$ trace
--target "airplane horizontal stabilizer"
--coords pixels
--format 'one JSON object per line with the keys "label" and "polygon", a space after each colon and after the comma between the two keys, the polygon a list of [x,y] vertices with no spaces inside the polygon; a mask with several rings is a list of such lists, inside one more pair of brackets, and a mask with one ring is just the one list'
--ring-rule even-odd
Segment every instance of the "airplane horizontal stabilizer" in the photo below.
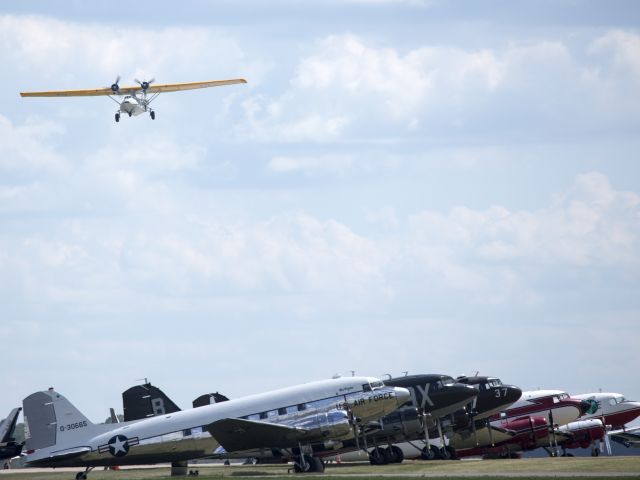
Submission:
{"label": "airplane horizontal stabilizer", "polygon": [[56,462],[60,461],[64,461],[91,452],[91,447],[77,447],[53,453],[49,456],[34,460],[31,461],[27,460],[27,466],[32,467],[37,467],[40,463],[44,466],[50,466]]}
{"label": "airplane horizontal stabilizer", "polygon": [[209,432],[222,446],[228,452],[247,450],[265,447],[274,448],[283,448],[295,446],[310,433],[307,430],[283,425],[249,420],[241,419],[223,419],[210,424],[206,427]]}

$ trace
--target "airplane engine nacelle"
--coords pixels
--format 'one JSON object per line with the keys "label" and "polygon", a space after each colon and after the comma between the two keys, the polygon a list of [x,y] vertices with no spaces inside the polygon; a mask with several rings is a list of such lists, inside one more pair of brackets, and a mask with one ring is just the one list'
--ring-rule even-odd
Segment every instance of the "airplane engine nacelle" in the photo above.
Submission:
{"label": "airplane engine nacelle", "polygon": [[535,448],[537,442],[548,438],[549,432],[549,424],[545,417],[531,416],[508,421],[503,423],[502,427],[515,433],[513,441],[519,443],[524,449]]}
{"label": "airplane engine nacelle", "polygon": [[592,443],[594,441],[603,439],[605,434],[605,429],[602,423],[599,419],[587,419],[589,420],[576,421],[563,426],[558,431],[571,434],[571,441],[564,444],[565,448],[588,448]]}
{"label": "airplane engine nacelle", "polygon": [[353,434],[352,426],[347,413],[342,410],[332,409],[324,412],[314,412],[303,417],[298,417],[296,425],[309,430],[309,438],[318,438],[318,439],[330,437],[333,439],[344,439],[351,438]]}

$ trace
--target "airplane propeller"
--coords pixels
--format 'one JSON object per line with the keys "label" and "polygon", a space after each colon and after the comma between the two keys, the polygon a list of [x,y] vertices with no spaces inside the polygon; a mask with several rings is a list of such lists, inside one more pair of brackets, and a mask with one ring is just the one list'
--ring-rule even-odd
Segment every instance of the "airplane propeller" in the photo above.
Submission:
{"label": "airplane propeller", "polygon": [[117,94],[119,92],[120,86],[119,88],[120,75],[118,75],[115,81],[110,87],[113,92]]}
{"label": "airplane propeller", "polygon": [[155,78],[150,79],[152,80],[146,81],[142,81],[142,82],[137,79],[134,79],[134,81],[140,85],[143,91],[145,91],[149,88],[150,84],[154,82],[155,80]]}
{"label": "airplane propeller", "polygon": [[557,449],[558,447],[556,435],[556,430],[553,418],[553,414],[551,408],[549,411],[549,419],[552,436],[551,435],[550,442],[552,439],[553,443],[553,449],[554,455],[552,456],[557,456]]}
{"label": "airplane propeller", "polygon": [[[605,445],[608,455],[612,455],[611,442],[610,444],[609,433],[609,428],[607,428],[604,413],[601,418],[601,420],[604,430],[604,441]],[[624,430],[624,425],[623,428]]]}
{"label": "airplane propeller", "polygon": [[359,441],[360,439],[360,435],[358,423],[358,418],[354,414],[352,408],[346,401],[344,406],[345,410],[346,410],[349,422],[352,428],[352,431],[355,439],[356,445],[358,452],[360,452],[360,445]]}

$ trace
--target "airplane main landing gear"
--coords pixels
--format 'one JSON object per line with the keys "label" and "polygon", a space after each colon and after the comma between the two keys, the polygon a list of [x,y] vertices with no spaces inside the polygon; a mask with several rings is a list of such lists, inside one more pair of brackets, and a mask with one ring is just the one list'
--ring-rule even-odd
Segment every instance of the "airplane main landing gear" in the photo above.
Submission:
{"label": "airplane main landing gear", "polygon": [[319,458],[308,455],[301,455],[298,459],[294,464],[294,471],[297,473],[301,473],[316,472],[320,473],[324,472],[325,468],[323,461]]}
{"label": "airplane main landing gear", "polygon": [[115,115],[115,121],[118,122],[119,122],[120,118],[120,114],[118,111]]}
{"label": "airplane main landing gear", "polygon": [[151,109],[150,116],[152,120],[155,120],[155,112],[152,110]]}
{"label": "airplane main landing gear", "polygon": [[92,470],[93,470],[94,467],[87,467],[85,471],[81,472],[78,472],[75,477],[76,480],[87,480],[88,473]]}
{"label": "airplane main landing gear", "polygon": [[421,454],[421,458],[425,460],[433,460],[441,458],[440,455],[440,450],[434,445],[429,445],[431,446],[426,446],[422,449]]}

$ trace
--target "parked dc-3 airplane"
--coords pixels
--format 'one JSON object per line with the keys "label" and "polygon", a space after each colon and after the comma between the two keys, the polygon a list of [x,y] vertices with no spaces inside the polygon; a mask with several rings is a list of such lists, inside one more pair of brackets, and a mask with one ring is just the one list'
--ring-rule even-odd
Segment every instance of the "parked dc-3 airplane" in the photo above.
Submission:
{"label": "parked dc-3 airplane", "polygon": [[[119,87],[120,76],[110,87],[92,89],[25,92],[19,93],[23,97],[60,97],[93,96],[107,96],[120,106],[115,115],[115,121],[119,122],[121,112],[131,117],[149,112],[151,119],[155,119],[155,111],[149,106],[162,92],[171,92],[205,88],[234,84],[247,83],[245,79],[240,78],[234,79],[183,83],[163,84],[152,84],[156,79],[142,81],[136,80],[137,86]],[[115,98],[117,96],[125,96],[121,101]]]}
{"label": "parked dc-3 airplane", "polygon": [[553,444],[558,427],[574,422],[584,414],[589,407],[588,403],[582,400],[570,397],[568,393],[557,390],[541,390],[535,391],[523,392],[521,398],[498,415],[491,416],[488,428],[478,428],[474,435],[466,434],[454,434],[450,439],[450,445],[455,447],[459,456],[488,455],[496,455],[507,456],[518,451],[531,449]]}
{"label": "parked dc-3 airplane", "polygon": [[[445,437],[451,438],[455,435],[466,437],[476,437],[476,424],[479,432],[490,416],[503,410],[519,399],[522,393],[521,389],[513,385],[503,384],[498,378],[485,376],[459,377],[454,381],[451,377],[436,375],[415,375],[386,380],[385,384],[406,387],[412,392],[412,403],[420,414],[411,414],[407,404],[379,421],[383,426],[380,432],[372,432],[371,443],[396,443],[386,449],[386,455],[380,455],[380,446],[370,452],[370,460],[372,464],[382,464],[386,459],[419,458],[428,460],[457,458],[456,445],[451,441],[447,444]],[[341,455],[342,460],[359,460],[354,454]],[[423,379],[428,379],[429,383],[425,384]]]}
{"label": "parked dc-3 airplane", "polygon": [[[616,434],[625,433],[625,425],[640,416],[640,402],[628,400],[620,393],[607,393],[599,392],[576,395],[572,397],[585,401],[589,404],[589,408],[579,421],[572,422],[560,428],[557,442],[562,450],[562,456],[572,456],[565,450],[570,449],[591,447],[591,456],[598,456],[602,449],[603,441],[608,453],[611,454],[611,447],[608,438],[617,439]],[[599,440],[600,446],[596,445]]]}
{"label": "parked dc-3 airplane", "polygon": [[230,452],[268,448],[289,449],[296,458],[295,468],[297,472],[323,471],[321,459],[308,454],[310,443],[352,438],[355,422],[367,422],[388,414],[410,399],[409,390],[402,388],[385,386],[383,382],[373,377],[345,377],[315,382],[249,396],[137,421],[112,424],[93,424],[64,397],[52,389],[34,393],[23,400],[25,423],[29,434],[24,447],[26,465],[50,467],[81,466],[87,468],[76,476],[77,480],[86,479],[87,473],[96,466],[129,465],[170,461],[177,462],[211,455],[219,446]]}

